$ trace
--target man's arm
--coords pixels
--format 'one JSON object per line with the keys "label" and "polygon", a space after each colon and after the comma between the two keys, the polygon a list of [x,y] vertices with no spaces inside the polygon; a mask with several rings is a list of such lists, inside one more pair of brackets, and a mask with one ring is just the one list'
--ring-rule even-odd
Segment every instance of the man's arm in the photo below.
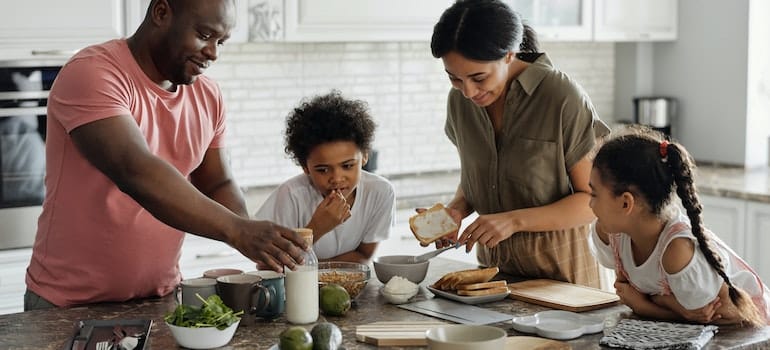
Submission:
{"label": "man's arm", "polygon": [[249,218],[248,211],[242,193],[232,177],[229,166],[226,161],[226,156],[223,148],[208,149],[200,166],[194,170],[190,176],[192,184],[202,193],[227,208],[234,213],[244,218]]}
{"label": "man's arm", "polygon": [[233,203],[232,190],[226,171],[216,169],[216,164],[223,161],[208,153],[204,162],[194,175],[196,185],[216,199],[221,200],[222,204],[204,195],[171,165],[151,153],[134,119],[126,114],[92,122],[76,128],[69,134],[81,154],[94,166],[114,182],[122,191],[130,196],[159,220],[177,229],[228,243],[253,260],[262,260],[275,270],[280,270],[283,265],[291,267],[301,260],[300,247],[306,247],[306,243],[296,234],[290,230],[264,221],[252,221],[240,216],[245,211],[242,198]]}

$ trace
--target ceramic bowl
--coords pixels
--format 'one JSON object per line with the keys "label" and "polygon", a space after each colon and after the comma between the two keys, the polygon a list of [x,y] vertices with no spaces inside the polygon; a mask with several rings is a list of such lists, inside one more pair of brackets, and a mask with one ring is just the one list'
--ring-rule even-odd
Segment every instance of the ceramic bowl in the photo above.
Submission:
{"label": "ceramic bowl", "polygon": [[385,285],[393,276],[401,276],[416,284],[420,284],[425,279],[429,265],[429,261],[414,263],[413,260],[414,257],[409,255],[393,255],[389,256],[381,256],[374,259],[373,262],[374,270],[378,280]]}
{"label": "ceramic bowl", "polygon": [[357,263],[332,261],[330,262],[322,262],[318,264],[319,272],[319,288],[328,283],[332,283],[340,285],[346,289],[352,300],[359,295],[366,285],[371,277],[371,271],[368,265]]}
{"label": "ceramic bowl", "polygon": [[507,336],[506,330],[492,326],[474,325],[449,325],[430,329],[426,332],[426,336],[428,344],[428,349],[435,350],[495,350],[504,349]]}
{"label": "ceramic bowl", "polygon": [[389,303],[394,304],[402,304],[406,303],[413,297],[418,294],[418,289],[417,289],[403,293],[394,293],[389,291],[383,287],[380,290],[381,293]]}
{"label": "ceramic bowl", "polygon": [[533,333],[546,338],[561,340],[573,339],[581,336],[585,334],[597,333],[603,330],[603,319],[567,311],[557,310],[550,310],[540,312],[530,316],[516,317],[512,319],[514,329],[521,332],[528,333]]}
{"label": "ceramic bowl", "polygon": [[203,327],[199,328],[181,327],[166,323],[170,329],[174,338],[179,345],[186,348],[195,349],[206,349],[222,347],[230,342],[240,322],[240,320],[223,330],[213,327]]}

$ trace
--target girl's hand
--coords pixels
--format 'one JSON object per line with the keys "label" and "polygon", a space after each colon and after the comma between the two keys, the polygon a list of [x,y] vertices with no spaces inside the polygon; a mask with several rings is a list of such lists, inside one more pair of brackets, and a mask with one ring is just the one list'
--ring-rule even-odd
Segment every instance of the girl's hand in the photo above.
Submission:
{"label": "girl's hand", "polygon": [[351,216],[350,207],[343,195],[337,191],[332,191],[317,207],[308,225],[310,227],[314,230],[314,234],[322,234],[330,231],[347,220]]}
{"label": "girl's hand", "polygon": [[639,313],[638,311],[645,303],[649,303],[647,296],[639,291],[629,283],[621,280],[616,280],[614,286],[616,293],[619,297],[621,302],[622,303],[631,308],[634,312]]}
{"label": "girl's hand", "polygon": [[461,242],[466,242],[466,251],[470,252],[474,244],[478,243],[488,248],[493,248],[501,242],[506,239],[519,230],[511,216],[511,212],[503,212],[494,214],[481,215],[465,229],[459,240]]}
{"label": "girl's hand", "polygon": [[[700,308],[692,310],[688,310],[683,307],[675,300],[673,295],[661,296],[663,295],[657,295],[650,297],[655,304],[671,309],[680,315],[685,319],[692,322],[704,324],[711,323],[722,318],[722,314],[716,313],[722,304],[718,295],[717,297],[706,305]],[[669,305],[672,301],[676,305]]]}

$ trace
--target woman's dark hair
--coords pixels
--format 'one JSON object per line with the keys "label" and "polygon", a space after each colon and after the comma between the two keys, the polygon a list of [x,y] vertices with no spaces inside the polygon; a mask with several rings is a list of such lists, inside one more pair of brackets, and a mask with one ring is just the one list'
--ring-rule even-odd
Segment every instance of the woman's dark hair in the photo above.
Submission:
{"label": "woman's dark hair", "polygon": [[432,55],[436,58],[442,57],[451,51],[455,51],[469,59],[484,61],[492,61],[502,59],[508,52],[537,53],[539,49],[536,34],[532,28],[522,23],[521,16],[500,0],[458,0],[452,6],[445,10],[439,20],[434,27],[431,44]]}
{"label": "woman's dark hair", "polygon": [[726,272],[720,256],[713,249],[709,237],[705,232],[701,216],[702,211],[693,177],[695,166],[694,161],[684,147],[680,143],[666,141],[662,134],[643,127],[630,127],[624,134],[608,140],[601,147],[595,157],[593,166],[598,172],[602,182],[608,186],[617,197],[627,191],[638,197],[644,198],[649,205],[653,214],[660,215],[663,208],[669,204],[675,191],[690,220],[692,233],[697,239],[698,247],[714,270],[721,276],[729,288],[730,300],[736,305],[743,321],[752,326],[764,326],[764,320],[747,294],[734,286]]}
{"label": "woman's dark hair", "polygon": [[306,166],[308,155],[318,145],[331,142],[344,141],[350,141],[355,143],[362,153],[366,154],[370,151],[376,125],[370,116],[366,102],[359,100],[349,100],[342,97],[340,91],[333,90],[328,94],[316,96],[309,100],[305,100],[288,115],[286,120],[285,141],[285,151],[300,166]]}

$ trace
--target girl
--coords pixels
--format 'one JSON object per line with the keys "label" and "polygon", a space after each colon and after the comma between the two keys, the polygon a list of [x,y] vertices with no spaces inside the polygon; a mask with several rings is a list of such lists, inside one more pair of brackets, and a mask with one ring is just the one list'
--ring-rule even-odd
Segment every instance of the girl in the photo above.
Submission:
{"label": "girl", "polygon": [[598,265],[588,249],[589,224],[595,219],[588,205],[590,200],[588,182],[591,166],[588,154],[594,147],[596,138],[610,131],[598,118],[589,97],[576,82],[553,66],[547,54],[538,52],[536,36],[532,28],[524,25],[519,15],[500,0],[459,0],[445,11],[434,28],[431,44],[432,56],[441,59],[452,87],[448,97],[445,132],[458,151],[461,163],[461,178],[455,197],[446,205],[457,223],[475,211],[480,216],[464,230],[459,238],[469,251],[478,242],[478,259],[482,265],[499,267],[501,271],[513,275],[552,279],[599,287]]}
{"label": "girl", "polygon": [[[593,226],[591,241],[592,251],[603,266],[616,269],[617,279],[615,287],[621,301],[642,317],[719,324],[744,324],[758,327],[767,324],[770,313],[770,293],[754,271],[715,235],[702,226],[701,208],[693,179],[694,163],[686,150],[679,143],[669,143],[658,133],[643,128],[630,128],[631,133],[613,138],[601,147],[596,156],[590,178],[592,192],[591,207],[598,218]],[[674,191],[681,200],[686,216],[676,207],[670,204]]]}
{"label": "girl", "polygon": [[256,214],[256,218],[270,220],[287,227],[307,227],[314,231],[314,250],[319,259],[367,263],[374,253],[379,241],[387,239],[393,222],[395,206],[395,193],[392,185],[384,178],[362,170],[362,166],[366,163],[374,135],[375,125],[364,102],[344,99],[337,90],[329,94],[315,97],[309,101],[304,102],[289,114],[285,133],[286,151],[302,169],[304,173],[287,180],[272,193]]}

